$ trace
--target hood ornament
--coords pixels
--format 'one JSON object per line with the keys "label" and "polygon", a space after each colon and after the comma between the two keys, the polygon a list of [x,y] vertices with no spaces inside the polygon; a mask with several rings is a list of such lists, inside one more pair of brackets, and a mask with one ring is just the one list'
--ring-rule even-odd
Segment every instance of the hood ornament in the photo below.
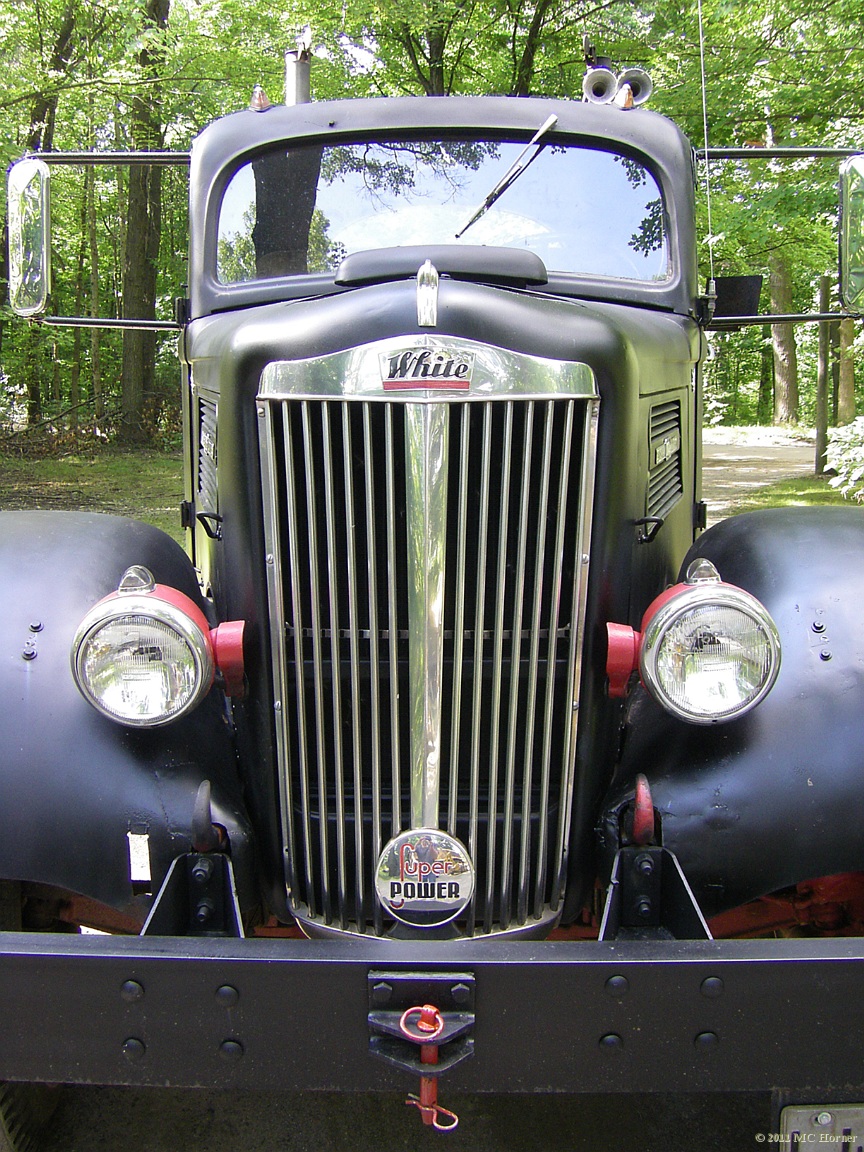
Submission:
{"label": "hood ornament", "polygon": [[438,271],[428,258],[418,271],[417,276],[417,321],[419,327],[436,327],[438,322],[438,298],[439,276]]}

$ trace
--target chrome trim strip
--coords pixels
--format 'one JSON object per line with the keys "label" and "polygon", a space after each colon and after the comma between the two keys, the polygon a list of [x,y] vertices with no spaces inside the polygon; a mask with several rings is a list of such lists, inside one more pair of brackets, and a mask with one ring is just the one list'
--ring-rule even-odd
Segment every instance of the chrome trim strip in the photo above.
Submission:
{"label": "chrome trim strip", "polygon": [[590,558],[590,548],[596,463],[596,446],[599,417],[599,399],[588,404],[585,411],[580,496],[579,552],[581,557],[580,573],[574,583],[573,605],[571,611],[571,635],[567,699],[572,701],[572,721],[568,730],[568,742],[563,759],[564,768],[561,779],[560,800],[560,818],[563,825],[559,832],[555,871],[549,906],[556,911],[563,896],[566,878],[567,858],[575,782],[575,762],[579,717],[579,703],[578,692],[581,681],[583,642]]}
{"label": "chrome trim strip", "polygon": [[438,829],[441,756],[444,585],[447,508],[448,414],[447,405],[405,405],[406,521],[408,538],[409,644],[409,693],[411,720],[411,827]]}
{"label": "chrome trim strip", "polygon": [[[535,357],[460,338],[428,334],[419,334],[367,344],[353,349],[304,360],[270,362],[262,372],[259,394],[261,400],[296,399],[334,399],[351,398],[385,402],[398,399],[416,404],[431,403],[436,404],[482,400],[505,397],[543,399],[596,396],[596,388],[592,370],[584,363]],[[407,382],[405,390],[385,389],[383,383],[390,358],[405,351],[414,352],[424,350],[435,356],[461,356],[474,363],[468,388],[421,388],[415,378]]]}
{"label": "chrome trim strip", "polygon": [[[297,891],[297,863],[293,843],[293,829],[291,795],[290,743],[286,729],[287,698],[286,652],[283,640],[283,617],[281,555],[279,544],[278,510],[276,501],[272,494],[276,492],[273,425],[279,414],[268,405],[258,404],[257,409],[261,447],[260,457],[263,491],[272,497],[264,500],[264,534],[267,589],[271,610],[270,645],[273,673],[274,707],[274,722],[276,743],[277,773],[280,784],[280,802],[283,827],[292,843],[285,851],[287,885],[290,900]],[[311,915],[315,915],[315,908],[310,908]]]}
{"label": "chrome trim strip", "polygon": [[[547,878],[548,811],[551,782],[551,747],[554,706],[554,674],[547,677],[544,706],[543,741],[540,770],[540,802],[538,806],[537,864],[533,915],[537,918],[543,906],[543,895]],[[564,441],[558,480],[558,513],[553,564],[553,593],[550,601],[551,609],[548,631],[547,668],[551,668],[554,663],[557,643],[559,611],[562,579],[566,505],[569,475],[568,465],[572,443],[573,422],[575,405],[572,401],[567,406]]]}
{"label": "chrome trim strip", "polygon": [[[283,408],[282,416],[286,478],[287,516],[290,582],[294,621],[294,659],[298,668],[303,666],[302,606],[298,560],[300,553],[298,523],[297,494],[294,480],[293,451],[290,412]],[[311,795],[308,760],[305,753],[307,746],[306,704],[301,679],[297,678],[295,687],[300,765],[301,804],[303,811],[303,842],[306,861],[306,888],[310,912],[314,915],[316,907],[312,853],[311,818]],[[274,547],[273,552],[277,579],[281,585],[281,550]],[[287,692],[283,703],[281,729],[287,724]],[[293,809],[286,798],[293,828]],[[289,855],[294,859],[293,843]],[[281,644],[280,651],[285,652]]]}

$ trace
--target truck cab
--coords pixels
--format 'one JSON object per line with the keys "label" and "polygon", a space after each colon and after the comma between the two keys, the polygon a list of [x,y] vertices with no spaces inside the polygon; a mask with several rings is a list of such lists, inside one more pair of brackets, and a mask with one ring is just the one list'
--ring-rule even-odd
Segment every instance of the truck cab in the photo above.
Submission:
{"label": "truck cab", "polygon": [[[56,921],[110,932],[95,938],[11,931],[0,967],[19,976],[0,1010],[8,1034],[25,1015],[46,1023],[5,1047],[0,1073],[6,1080],[382,1089],[419,1075],[422,1120],[452,1127],[436,1096],[440,1075],[464,1091],[779,1089],[824,1104],[848,1077],[836,1038],[860,1027],[862,846],[855,816],[863,769],[864,632],[858,610],[864,539],[860,511],[780,511],[732,518],[706,531],[700,484],[702,369],[712,302],[697,287],[693,148],[674,124],[640,106],[501,98],[387,99],[275,106],[257,89],[250,108],[209,125],[191,147],[189,289],[177,312],[183,414],[186,553],[153,527],[91,513],[0,512],[0,627],[5,714],[0,734],[7,804],[0,808],[0,870],[19,930],[48,899]],[[46,231],[41,169],[30,168],[16,186],[18,294],[39,301],[39,269],[24,241]],[[84,1056],[64,1057],[62,1019],[93,1018]],[[771,938],[801,910],[804,888],[812,896],[811,940]],[[742,1058],[769,1028],[771,1053]],[[314,1053],[291,1037],[317,1034]]]}

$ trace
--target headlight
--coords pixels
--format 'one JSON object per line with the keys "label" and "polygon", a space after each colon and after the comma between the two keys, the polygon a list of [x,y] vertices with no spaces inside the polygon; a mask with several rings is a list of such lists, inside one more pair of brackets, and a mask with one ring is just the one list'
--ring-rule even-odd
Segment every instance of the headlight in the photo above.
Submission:
{"label": "headlight", "polygon": [[780,667],[780,645],[777,630],[769,614],[757,599],[742,589],[722,583],[712,564],[704,559],[694,561],[687,573],[687,582],[661,595],[647,611],[643,624],[639,666],[643,683],[666,709],[689,722],[707,724],[739,717],[758,704],[773,686]]}
{"label": "headlight", "polygon": [[214,658],[207,621],[195,604],[179,591],[156,585],[148,569],[136,566],[125,573],[117,592],[100,602],[84,617],[73,641],[72,671],[79,690],[98,711],[123,724],[142,727],[158,726],[175,719],[195,707],[211,686],[214,676]]}

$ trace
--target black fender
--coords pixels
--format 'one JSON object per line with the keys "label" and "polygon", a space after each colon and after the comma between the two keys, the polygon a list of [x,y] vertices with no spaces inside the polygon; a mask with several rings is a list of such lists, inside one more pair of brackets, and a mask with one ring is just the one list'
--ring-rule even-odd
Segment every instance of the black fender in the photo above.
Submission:
{"label": "black fender", "polygon": [[723,580],[749,590],[769,609],[781,636],[781,669],[773,689],[754,710],[735,721],[710,726],[690,725],[670,716],[639,687],[631,697],[619,768],[603,809],[599,840],[607,864],[618,843],[620,810],[633,795],[636,773],[646,774],[661,823],[663,845],[675,853],[704,913],[709,916],[803,880],[864,869],[864,648],[864,510],[853,508],[819,509],[788,508],[740,515],[724,520],[702,535],[690,549],[681,571],[698,555],[712,560]]}
{"label": "black fender", "polygon": [[148,835],[153,894],[175,856],[191,850],[190,828],[195,795],[201,780],[211,780],[214,820],[226,828],[242,898],[252,899],[251,835],[238,776],[232,733],[221,691],[214,688],[192,713],[160,729],[129,729],[99,714],[81,696],[71,674],[70,652],[77,626],[93,604],[116,589],[124,570],[134,563],[148,566],[158,582],[178,588],[207,612],[191,563],[177,543],[153,526],[112,516],[66,512],[0,512],[0,878],[46,884],[91,898],[142,922],[151,899],[131,878],[128,832]]}

